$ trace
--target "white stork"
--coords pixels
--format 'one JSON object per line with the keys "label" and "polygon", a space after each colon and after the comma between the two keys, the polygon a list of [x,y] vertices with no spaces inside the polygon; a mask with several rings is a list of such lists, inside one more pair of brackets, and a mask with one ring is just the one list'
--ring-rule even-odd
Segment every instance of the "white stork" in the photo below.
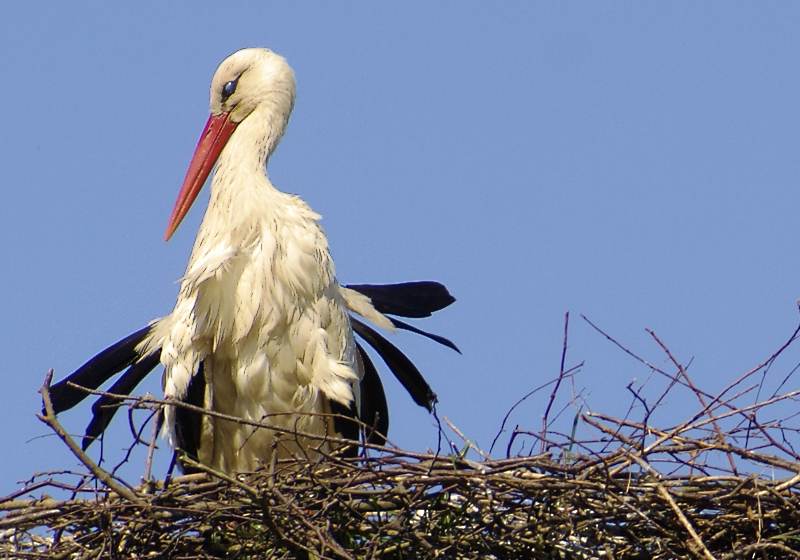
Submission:
{"label": "white stork", "polygon": [[[211,114],[200,138],[164,235],[168,240],[186,214],[215,165],[210,200],[187,267],[173,312],[106,349],[51,389],[56,412],[72,407],[86,395],[73,384],[95,388],[125,367],[131,367],[108,391],[126,394],[160,362],[164,367],[164,397],[192,403],[223,414],[323,438],[276,438],[276,432],[171,406],[165,408],[165,430],[172,444],[203,464],[231,473],[253,470],[268,460],[274,446],[281,458],[326,448],[323,436],[336,434],[358,439],[353,423],[340,421],[349,415],[376,429],[367,439],[381,442],[389,424],[383,389],[372,362],[354,338],[354,330],[377,350],[419,404],[430,408],[437,399],[411,361],[375,331],[348,314],[351,310],[383,328],[399,327],[422,334],[455,349],[451,342],[385,315],[425,317],[455,301],[443,286],[432,281],[390,285],[339,286],[325,236],[318,223],[319,217],[301,198],[278,191],[266,175],[266,164],[284,132],[295,98],[294,74],[284,58],[266,49],[243,49],[224,59],[212,79],[210,101]],[[119,403],[106,395],[95,404],[93,420],[87,428],[84,448],[105,429]]]}

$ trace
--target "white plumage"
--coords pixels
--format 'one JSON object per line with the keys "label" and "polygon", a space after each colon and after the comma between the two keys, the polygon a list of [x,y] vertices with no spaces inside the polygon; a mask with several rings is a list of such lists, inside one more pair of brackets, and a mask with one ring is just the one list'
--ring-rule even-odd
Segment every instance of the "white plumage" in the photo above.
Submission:
{"label": "white plumage", "polygon": [[[259,428],[172,405],[165,407],[165,432],[174,445],[203,464],[231,473],[252,470],[269,461],[274,448],[279,457],[310,456],[332,449],[326,437],[338,431],[350,441],[360,438],[357,427],[348,417],[360,420],[366,442],[382,444],[389,426],[388,407],[379,373],[361,344],[354,340],[353,331],[377,352],[417,404],[432,411],[437,397],[414,364],[388,340],[349,313],[355,313],[384,328],[409,330],[458,351],[453,342],[395,318],[424,318],[456,301],[442,284],[430,281],[339,286],[320,219],[300,198],[277,191],[266,175],[266,162],[282,136],[294,103],[295,85],[292,70],[281,56],[264,49],[243,49],[226,58],[215,73],[211,86],[211,114],[199,141],[167,227],[166,238],[172,236],[216,164],[208,208],[199,230],[173,312],[107,347],[50,389],[55,413],[70,409],[88,396],[83,388],[96,389],[117,373],[126,370],[96,402],[82,442],[84,450],[104,432],[122,401],[160,362],[164,367],[164,390],[166,397],[236,418],[263,423],[280,430]],[[302,433],[279,436],[285,430]]]}
{"label": "white plumage", "polygon": [[[283,58],[265,49],[244,49],[222,62],[211,83],[211,117],[226,115],[236,125],[218,158],[209,205],[197,236],[173,313],[159,320],[141,346],[142,355],[161,346],[161,363],[165,366],[164,395],[183,400],[192,376],[202,368],[206,381],[205,406],[217,412],[319,435],[332,434],[331,421],[320,414],[330,413],[329,399],[348,406],[354,401],[354,390],[361,375],[345,301],[339,287],[325,236],[318,223],[319,217],[300,198],[277,191],[265,173],[266,161],[282,135],[294,102],[295,88],[292,71]],[[232,472],[255,469],[269,454],[275,432],[206,416],[203,422],[198,460],[213,467]],[[314,443],[288,438],[278,448],[281,455],[296,453],[298,445],[314,448]],[[174,441],[175,410],[166,410],[166,428]],[[224,99],[223,86],[234,82],[234,93]],[[363,313],[378,313],[362,300]]]}

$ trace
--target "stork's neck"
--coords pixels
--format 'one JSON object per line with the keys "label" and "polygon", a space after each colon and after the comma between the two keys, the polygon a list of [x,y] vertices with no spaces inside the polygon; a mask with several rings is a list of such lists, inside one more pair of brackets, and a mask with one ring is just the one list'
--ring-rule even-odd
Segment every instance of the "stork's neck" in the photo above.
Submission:
{"label": "stork's neck", "polygon": [[211,188],[211,197],[196,241],[193,259],[200,253],[211,248],[216,240],[224,239],[232,243],[242,243],[260,230],[260,223],[275,221],[289,196],[275,189],[266,174],[267,160],[278,143],[285,128],[288,113],[276,111],[267,104],[262,104],[246,117],[235,130],[219,157]]}
{"label": "stork's neck", "polygon": [[240,175],[247,175],[248,177],[265,176],[268,158],[275,148],[283,135],[288,119],[288,113],[278,110],[278,105],[264,101],[239,124],[220,155],[212,188],[218,187],[222,182],[217,179],[229,176],[237,183],[236,177]]}

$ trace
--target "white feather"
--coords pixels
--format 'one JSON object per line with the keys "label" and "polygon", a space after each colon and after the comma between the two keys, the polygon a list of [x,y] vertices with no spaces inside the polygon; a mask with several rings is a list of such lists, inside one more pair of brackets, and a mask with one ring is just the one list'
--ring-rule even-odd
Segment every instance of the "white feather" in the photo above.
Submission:
{"label": "white feather", "polygon": [[[236,110],[245,104],[250,108],[221,153],[211,187],[211,197],[184,276],[173,313],[156,322],[150,336],[141,345],[142,351],[162,347],[161,360],[165,368],[164,395],[182,400],[202,361],[207,384],[204,406],[220,413],[320,435],[332,432],[330,419],[317,415],[330,412],[329,401],[351,404],[360,374],[346,303],[368,318],[383,324],[389,322],[366,303],[338,286],[326,238],[318,223],[319,217],[300,198],[277,191],[265,175],[265,162],[282,134],[294,101],[294,82],[291,70],[281,57],[264,50],[248,49],[234,54],[221,65],[212,82],[212,111],[218,101],[215,90],[243,68],[237,91],[243,97]],[[230,472],[251,470],[268,460],[277,433],[206,416],[203,423],[199,459],[207,465]],[[284,439],[277,449],[281,457],[306,452],[320,444],[306,439]],[[174,445],[175,414],[171,407],[166,411],[166,431]]]}

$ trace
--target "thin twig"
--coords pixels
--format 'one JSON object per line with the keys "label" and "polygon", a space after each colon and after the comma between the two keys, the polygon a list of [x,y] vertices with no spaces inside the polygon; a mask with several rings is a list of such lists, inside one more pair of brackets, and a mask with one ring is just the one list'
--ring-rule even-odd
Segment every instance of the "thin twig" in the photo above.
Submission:
{"label": "thin twig", "polygon": [[93,475],[117,494],[139,507],[144,507],[145,504],[135,492],[121,485],[107,472],[94,463],[80,448],[58,422],[52,404],[49,391],[54,371],[50,369],[47,373],[40,391],[42,398],[44,413],[36,415],[41,421],[49,426],[67,446],[77,459],[86,466]]}
{"label": "thin twig", "polygon": [[565,364],[568,346],[569,318],[569,312],[567,311],[564,317],[563,342],[561,354],[559,374],[556,382],[551,392],[542,418],[541,439],[541,445],[540,452],[543,453],[546,451],[545,443],[546,439],[545,437],[548,429],[548,420],[550,411],[559,389],[565,375]]}

